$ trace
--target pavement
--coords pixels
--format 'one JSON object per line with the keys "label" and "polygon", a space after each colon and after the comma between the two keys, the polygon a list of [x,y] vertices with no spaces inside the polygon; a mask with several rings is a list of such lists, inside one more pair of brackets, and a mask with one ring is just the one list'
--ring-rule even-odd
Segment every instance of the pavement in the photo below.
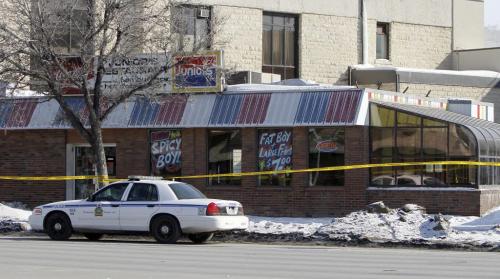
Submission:
{"label": "pavement", "polygon": [[185,242],[174,245],[161,245],[147,239],[133,241],[125,239],[111,239],[94,242],[78,239],[62,242],[52,241],[45,237],[24,237],[2,236],[0,240],[0,277],[5,279],[20,278],[184,278],[369,278],[500,278],[500,253],[415,249],[334,247],[326,246],[213,243],[198,245]]}

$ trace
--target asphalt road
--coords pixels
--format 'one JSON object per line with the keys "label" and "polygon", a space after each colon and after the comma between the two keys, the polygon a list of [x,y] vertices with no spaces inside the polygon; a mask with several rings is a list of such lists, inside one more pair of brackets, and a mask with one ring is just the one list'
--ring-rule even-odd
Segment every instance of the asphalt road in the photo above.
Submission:
{"label": "asphalt road", "polygon": [[149,241],[131,241],[107,240],[96,242],[77,240],[62,242],[51,241],[43,238],[28,238],[2,237],[0,241],[0,278],[158,278],[316,278],[500,278],[500,253],[476,252],[462,252],[439,250],[407,249],[352,248],[315,246],[264,245],[254,244],[236,244],[232,243],[197,245],[186,243],[174,245],[162,245]]}

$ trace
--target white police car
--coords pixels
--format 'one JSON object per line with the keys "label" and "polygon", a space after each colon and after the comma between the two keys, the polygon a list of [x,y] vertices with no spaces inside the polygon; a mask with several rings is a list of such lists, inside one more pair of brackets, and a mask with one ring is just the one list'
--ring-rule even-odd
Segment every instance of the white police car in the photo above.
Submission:
{"label": "white police car", "polygon": [[98,240],[106,233],[140,233],[149,232],[159,243],[175,243],[183,233],[192,241],[196,243],[202,243],[207,241],[212,237],[214,232],[222,231],[241,230],[248,228],[248,218],[244,215],[242,206],[239,202],[213,199],[209,199],[194,187],[186,183],[180,182],[137,177],[123,182],[117,182],[99,190],[89,198],[84,200],[64,201],[43,205],[35,208],[29,220],[33,230],[38,231],[45,231],[52,240],[66,240],[75,232],[83,233],[89,240]]}

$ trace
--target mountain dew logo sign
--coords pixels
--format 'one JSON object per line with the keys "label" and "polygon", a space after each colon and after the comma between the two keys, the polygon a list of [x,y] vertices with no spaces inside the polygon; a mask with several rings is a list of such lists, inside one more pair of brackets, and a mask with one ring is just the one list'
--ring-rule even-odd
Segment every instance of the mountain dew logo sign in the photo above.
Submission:
{"label": "mountain dew logo sign", "polygon": [[172,72],[173,78],[173,83],[172,90],[176,93],[210,92],[222,92],[221,70],[222,64],[222,51],[216,51],[198,55],[184,56],[178,56],[174,57],[174,67]]}

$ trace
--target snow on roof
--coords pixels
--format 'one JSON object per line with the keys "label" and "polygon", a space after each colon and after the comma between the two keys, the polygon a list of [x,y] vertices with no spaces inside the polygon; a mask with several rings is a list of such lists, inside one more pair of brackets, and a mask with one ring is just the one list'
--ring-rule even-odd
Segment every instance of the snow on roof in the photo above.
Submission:
{"label": "snow on roof", "polygon": [[[223,93],[238,93],[261,92],[291,92],[296,91],[300,92],[307,91],[336,90],[354,89],[354,86],[346,86],[325,84],[321,84],[314,81],[301,79],[290,79],[267,84],[248,84],[228,85]],[[6,97],[30,97],[47,96],[41,92],[31,90],[17,89],[15,90],[7,88]]]}
{"label": "snow on roof", "polygon": [[[45,96],[47,95],[37,91],[24,89],[16,88],[15,84],[9,84],[6,86],[1,89],[5,90],[4,95],[6,97],[12,98],[23,97],[32,97]],[[5,86],[5,82],[4,85]]]}
{"label": "snow on roof", "polygon": [[314,81],[299,79],[290,79],[268,84],[248,84],[228,85],[227,88],[226,93],[253,92],[280,92],[303,91],[311,91],[328,90],[351,89],[356,88],[352,86],[338,86],[326,84],[319,84]]}
{"label": "snow on roof", "polygon": [[8,97],[33,97],[46,96],[46,95],[40,92],[35,91],[31,90],[16,90],[13,92],[7,92],[6,95]]}
{"label": "snow on roof", "polygon": [[492,71],[480,70],[457,71],[453,70],[426,69],[409,68],[388,66],[375,66],[370,64],[364,65],[365,64],[361,64],[357,65],[350,66],[354,69],[361,70],[393,70],[399,72],[419,73],[434,74],[447,75],[464,76],[477,77],[496,78],[500,78],[500,73]]}

